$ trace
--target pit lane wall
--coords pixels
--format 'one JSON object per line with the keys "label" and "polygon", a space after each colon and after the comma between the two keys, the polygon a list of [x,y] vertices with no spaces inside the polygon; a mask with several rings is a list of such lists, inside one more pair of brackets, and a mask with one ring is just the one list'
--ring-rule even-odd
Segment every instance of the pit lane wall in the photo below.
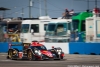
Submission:
{"label": "pit lane wall", "polygon": [[0,42],[0,53],[6,53],[7,52],[9,48],[8,43]]}
{"label": "pit lane wall", "polygon": [[7,53],[9,48],[11,47],[12,48],[16,48],[20,51],[22,51],[23,48],[21,44],[23,43],[17,42],[10,43],[14,46],[9,46],[9,43],[7,42],[0,42],[0,53]]}
{"label": "pit lane wall", "polygon": [[[89,54],[96,55],[94,54],[99,55],[100,55],[100,43],[91,43],[77,42],[76,43],[74,42],[70,43],[42,43],[48,48],[46,49],[51,49],[52,46],[57,47],[61,47],[64,53],[67,54],[82,54],[83,55],[84,54],[91,55]],[[0,52],[2,53],[6,53],[8,51],[9,47],[8,44],[10,43],[0,43]],[[13,46],[12,48],[16,48],[20,50],[21,51],[22,50],[22,46],[18,45],[17,46]],[[18,44],[17,42],[16,44]]]}
{"label": "pit lane wall", "polygon": [[88,55],[100,55],[100,43],[92,43],[78,42],[72,42],[68,43],[44,43],[45,46],[49,49],[52,47],[50,46],[61,47],[65,54],[78,54],[85,55],[83,54]]}
{"label": "pit lane wall", "polygon": [[76,42],[71,42],[73,43],[69,43],[69,54],[80,54],[93,55],[100,55],[100,43],[92,43],[78,42],[74,43]]}
{"label": "pit lane wall", "polygon": [[57,47],[61,47],[64,53],[69,54],[69,43],[42,43],[48,48],[46,49],[51,49],[53,47],[51,46]]}

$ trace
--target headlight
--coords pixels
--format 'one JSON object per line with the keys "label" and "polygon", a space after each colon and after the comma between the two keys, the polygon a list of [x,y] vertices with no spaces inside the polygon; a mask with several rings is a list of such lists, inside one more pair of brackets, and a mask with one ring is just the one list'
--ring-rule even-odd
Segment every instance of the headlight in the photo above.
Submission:
{"label": "headlight", "polygon": [[57,52],[61,52],[61,50],[57,50]]}
{"label": "headlight", "polygon": [[36,53],[39,55],[41,55],[41,52],[39,50],[35,50],[35,54]]}
{"label": "headlight", "polygon": [[41,55],[41,53],[37,53],[40,55]]}
{"label": "headlight", "polygon": [[61,54],[61,52],[58,52],[58,54]]}
{"label": "headlight", "polygon": [[38,54],[41,55],[41,53],[42,52],[38,51]]}
{"label": "headlight", "polygon": [[35,49],[35,53],[38,53],[37,49],[36,51]]}

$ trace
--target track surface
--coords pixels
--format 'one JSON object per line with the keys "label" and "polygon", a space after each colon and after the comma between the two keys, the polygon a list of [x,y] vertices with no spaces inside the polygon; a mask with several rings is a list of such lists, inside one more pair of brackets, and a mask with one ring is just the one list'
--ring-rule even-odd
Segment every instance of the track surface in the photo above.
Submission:
{"label": "track surface", "polygon": [[51,61],[23,61],[17,60],[19,61],[10,60],[6,59],[6,54],[0,54],[0,67],[100,67],[100,56],[98,55],[99,56],[95,55],[90,56],[92,55],[65,55],[65,56],[64,60],[60,60],[59,62],[59,60]]}

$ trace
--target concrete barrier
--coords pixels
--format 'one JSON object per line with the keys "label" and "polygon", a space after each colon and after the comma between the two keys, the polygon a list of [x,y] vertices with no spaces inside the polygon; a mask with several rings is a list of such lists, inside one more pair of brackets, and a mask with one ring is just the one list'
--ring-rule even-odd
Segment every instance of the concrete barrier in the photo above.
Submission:
{"label": "concrete barrier", "polygon": [[42,43],[49,49],[51,49],[52,46],[59,47],[61,47],[65,54],[75,54],[88,55],[100,55],[100,43],[92,43],[78,42],[72,42],[68,43]]}
{"label": "concrete barrier", "polygon": [[[7,53],[9,48],[9,43],[5,42],[0,42],[0,53]],[[17,42],[12,42],[14,43],[10,43],[14,45],[10,47],[12,48],[16,48],[20,51],[22,51],[23,47],[22,47],[21,43]]]}
{"label": "concrete barrier", "polygon": [[[84,54],[89,55],[87,54],[91,55],[89,54],[93,55],[97,54],[95,55],[100,55],[100,43],[90,43],[78,42],[74,43],[76,42],[72,42],[70,43],[41,43],[43,44],[48,48],[46,49],[50,49],[53,47],[51,46],[57,47],[61,47],[65,54]],[[8,43],[1,42],[0,45],[0,53],[6,53],[7,52],[9,48]],[[10,48],[16,48],[20,51],[24,50],[23,49],[23,46],[21,45],[14,45]],[[12,43],[15,44],[22,44],[20,43]]]}
{"label": "concrete barrier", "polygon": [[9,47],[8,48],[8,43],[0,42],[0,53],[6,53],[8,51]]}
{"label": "concrete barrier", "polygon": [[76,43],[74,42],[70,43],[69,44],[69,54],[75,54],[76,53],[83,54],[96,55],[100,55],[100,43],[91,43],[77,42]]}
{"label": "concrete barrier", "polygon": [[23,46],[21,42],[13,42],[11,48],[18,49],[16,50],[22,51],[23,50]]}
{"label": "concrete barrier", "polygon": [[69,43],[42,43],[48,48],[46,49],[51,49],[53,47],[51,46],[57,47],[61,47],[63,51],[65,54],[69,54]]}

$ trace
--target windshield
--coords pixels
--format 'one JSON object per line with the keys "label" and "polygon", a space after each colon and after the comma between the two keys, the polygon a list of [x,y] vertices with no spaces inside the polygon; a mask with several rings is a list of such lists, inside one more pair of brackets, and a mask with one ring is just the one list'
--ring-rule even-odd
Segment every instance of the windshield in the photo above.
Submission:
{"label": "windshield", "polygon": [[47,35],[52,36],[53,36],[55,31],[56,25],[57,24],[49,24],[47,25],[46,34],[44,35],[49,36]]}
{"label": "windshield", "polygon": [[[71,23],[56,23],[56,24],[50,24],[48,25],[48,30],[47,31],[49,32],[46,32],[46,35],[55,35],[55,36],[62,36],[62,35],[66,35],[66,34],[68,30],[72,30],[72,26]],[[52,31],[51,33],[50,31]],[[49,31],[48,31],[49,30]]]}
{"label": "windshield", "polygon": [[29,31],[29,24],[22,24],[21,33],[28,33]]}
{"label": "windshield", "polygon": [[79,21],[80,20],[74,20],[72,21],[73,25],[73,30],[77,30],[78,29]]}
{"label": "windshield", "polygon": [[48,28],[47,31],[54,31],[56,26],[55,24],[48,24]]}
{"label": "windshield", "polygon": [[81,31],[85,31],[85,20],[82,20],[81,23],[80,27],[81,25]]}
{"label": "windshield", "polygon": [[55,32],[57,36],[61,36],[66,34],[67,33],[68,25],[67,23],[59,23],[58,22],[57,27]]}
{"label": "windshield", "polygon": [[39,33],[39,24],[31,24],[31,29],[35,30],[34,31],[34,33]]}
{"label": "windshield", "polygon": [[32,49],[36,48],[40,50],[47,50],[45,46],[32,46]]}
{"label": "windshield", "polygon": [[[79,20],[73,20],[73,29],[76,30],[85,31],[85,20],[81,20],[79,23]],[[81,23],[81,24],[80,25],[80,23]]]}

